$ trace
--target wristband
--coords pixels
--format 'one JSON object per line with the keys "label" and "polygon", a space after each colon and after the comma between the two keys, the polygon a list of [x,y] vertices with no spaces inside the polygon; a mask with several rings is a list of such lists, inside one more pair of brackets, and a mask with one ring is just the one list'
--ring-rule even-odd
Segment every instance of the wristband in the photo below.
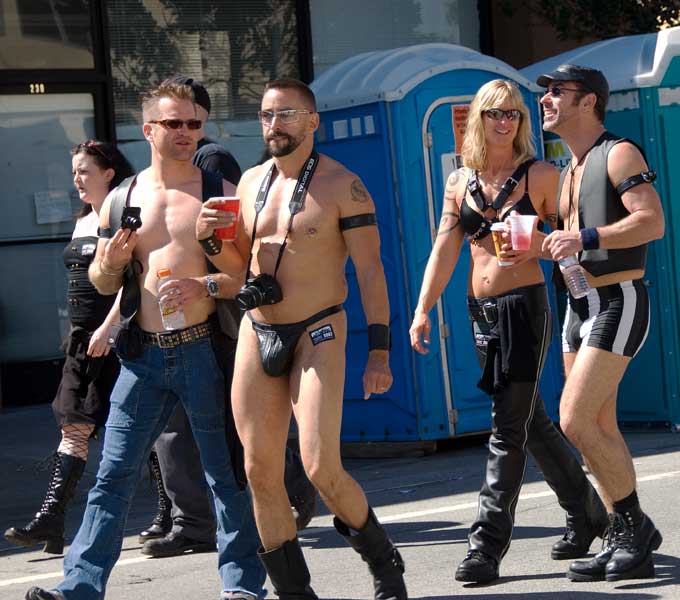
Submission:
{"label": "wristband", "polygon": [[222,240],[218,239],[214,231],[211,236],[207,238],[198,240],[199,244],[202,246],[204,253],[210,256],[214,256],[220,253],[222,249]]}
{"label": "wristband", "polygon": [[368,342],[369,352],[376,349],[389,351],[391,348],[391,338],[389,326],[381,324],[372,324],[368,326]]}
{"label": "wristband", "polygon": [[596,228],[592,227],[593,228],[585,228],[580,230],[580,234],[582,245],[584,250],[594,250],[599,249],[600,244],[599,241],[599,236],[598,232]]}

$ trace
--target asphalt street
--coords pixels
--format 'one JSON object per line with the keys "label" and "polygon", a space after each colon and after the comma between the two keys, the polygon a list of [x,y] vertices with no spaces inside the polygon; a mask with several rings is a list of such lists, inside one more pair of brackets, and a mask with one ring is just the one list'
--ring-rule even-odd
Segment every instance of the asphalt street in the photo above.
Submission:
{"label": "asphalt street", "polygon": [[[379,517],[384,522],[406,561],[409,595],[410,599],[559,600],[680,600],[680,500],[680,435],[663,430],[627,431],[638,475],[638,492],[643,505],[665,537],[656,557],[656,579],[618,582],[575,584],[565,578],[566,563],[550,560],[550,545],[563,534],[564,515],[535,465],[529,464],[518,508],[512,545],[501,566],[501,578],[491,586],[465,585],[454,581],[454,570],[465,554],[467,531],[475,515],[486,453],[483,437],[456,442],[432,455],[384,459],[353,459],[344,461],[349,471],[362,484]],[[155,512],[155,497],[148,479],[141,480],[127,525],[123,552],[109,582],[108,600],[157,599],[169,600],[218,599],[219,591],[215,553],[152,560],[141,554],[136,534],[147,525]],[[48,405],[0,412],[0,532],[12,525],[23,525],[39,507],[48,477],[47,458],[58,444],[58,433]],[[317,594],[324,600],[372,599],[372,581],[364,564],[333,530],[329,514],[321,504],[319,513],[301,537]],[[0,539],[0,600],[21,600],[32,584],[48,588],[59,582],[63,557],[45,554],[39,548],[17,549]],[[75,534],[96,469],[98,453],[96,442],[84,478],[67,517],[67,542]],[[269,598],[275,598],[268,582]],[[600,547],[597,539],[592,550]]]}

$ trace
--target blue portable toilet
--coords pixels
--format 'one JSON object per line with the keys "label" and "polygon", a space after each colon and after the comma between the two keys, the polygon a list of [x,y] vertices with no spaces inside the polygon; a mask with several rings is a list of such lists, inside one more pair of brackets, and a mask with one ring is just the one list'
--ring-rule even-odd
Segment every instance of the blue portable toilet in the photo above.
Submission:
{"label": "blue portable toilet", "polygon": [[[680,162],[680,26],[655,33],[622,37],[593,43],[524,68],[521,73],[534,82],[541,74],[553,71],[559,64],[570,63],[601,69],[609,81],[611,93],[605,120],[606,129],[637,142],[644,150],[649,164],[659,174],[655,185],[663,203],[666,222],[665,238],[650,244],[645,280],[650,292],[651,320],[649,335],[644,346],[627,371],[620,387],[618,399],[618,417],[620,421],[632,423],[647,422],[666,423],[680,429],[680,333],[678,311],[680,272],[677,257],[680,253],[680,172],[677,167]],[[554,136],[546,141],[546,158],[564,167],[571,156],[563,141]]]}
{"label": "blue portable toilet", "polygon": [[[313,82],[321,122],[315,148],[342,163],[362,179],[376,204],[391,311],[393,387],[388,393],[363,401],[362,376],[367,356],[366,325],[352,263],[348,262],[349,297],[345,305],[348,316],[347,370],[342,431],[342,441],[403,441],[436,440],[490,429],[490,399],[475,386],[480,374],[470,331],[466,305],[469,247],[465,244],[451,281],[431,315],[433,324],[430,352],[425,358],[411,350],[408,331],[441,213],[445,180],[460,164],[458,156],[468,107],[478,88],[491,79],[506,78],[518,83],[529,107],[535,136],[541,138],[536,86],[507,64],[468,48],[446,44],[429,44],[367,53],[349,59],[329,69]],[[562,385],[561,359],[555,335],[540,388],[551,416],[555,419]]]}

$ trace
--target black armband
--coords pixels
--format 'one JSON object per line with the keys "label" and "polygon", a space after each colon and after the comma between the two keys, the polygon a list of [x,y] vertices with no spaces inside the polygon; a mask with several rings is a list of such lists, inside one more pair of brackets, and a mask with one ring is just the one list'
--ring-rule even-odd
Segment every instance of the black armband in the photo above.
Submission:
{"label": "black armband", "polygon": [[656,171],[651,170],[631,176],[627,178],[616,187],[617,194],[621,195],[630,189],[638,185],[645,183],[651,183],[657,178]]}
{"label": "black armband", "polygon": [[98,227],[97,232],[98,237],[104,239],[110,239],[112,236],[112,231],[110,227],[108,228],[102,228]]}
{"label": "black armband", "polygon": [[368,342],[369,352],[376,349],[389,351],[391,348],[391,338],[389,326],[381,324],[372,324],[368,326]]}
{"label": "black armband", "polygon": [[210,256],[214,256],[220,253],[223,245],[222,240],[218,239],[214,231],[211,236],[207,238],[198,240],[199,244],[202,246],[204,253]]}
{"label": "black armband", "polygon": [[376,213],[363,213],[365,214],[354,215],[349,217],[339,218],[340,230],[342,231],[354,228],[373,225],[377,225]]}
{"label": "black armband", "polygon": [[599,249],[599,234],[596,228],[592,227],[593,228],[585,228],[580,230],[580,236],[584,250],[595,250]]}

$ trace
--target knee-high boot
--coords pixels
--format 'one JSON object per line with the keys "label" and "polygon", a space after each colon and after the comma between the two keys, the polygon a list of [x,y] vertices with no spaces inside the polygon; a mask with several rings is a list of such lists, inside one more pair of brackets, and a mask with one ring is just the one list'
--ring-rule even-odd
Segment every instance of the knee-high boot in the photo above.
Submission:
{"label": "knee-high boot", "polygon": [[404,600],[408,598],[403,575],[405,570],[403,559],[387,535],[385,530],[378,521],[372,509],[369,507],[367,523],[360,530],[354,531],[336,516],[334,519],[334,525],[336,529],[354,549],[368,565],[374,580],[374,600]]}
{"label": "knee-high boot", "polygon": [[556,493],[559,505],[566,511],[566,530],[564,536],[553,545],[551,556],[557,560],[578,558],[586,555],[593,540],[603,535],[608,523],[607,512],[596,490],[585,475],[577,458],[565,439],[552,422],[545,410],[542,400],[538,397],[530,429],[528,446],[530,452],[552,490]]}
{"label": "knee-high boot", "polygon": [[279,547],[269,551],[259,550],[258,554],[272,582],[276,595],[282,600],[319,600],[310,586],[310,575],[299,542],[297,538],[287,541]]}
{"label": "knee-high boot", "polygon": [[53,455],[53,463],[51,475],[47,491],[40,510],[26,526],[17,528],[12,527],[5,531],[4,536],[6,540],[13,544],[23,546],[31,546],[45,543],[44,551],[48,553],[59,554],[63,553],[64,541],[64,524],[65,510],[69,501],[73,496],[78,482],[82,476],[86,462],[79,458],[58,452]]}
{"label": "knee-high boot", "polygon": [[149,540],[163,538],[171,531],[173,523],[171,515],[172,503],[166,492],[158,457],[154,449],[149,456],[149,469],[150,479],[155,479],[158,499],[158,506],[157,511],[150,526],[139,534],[138,539],[138,543],[143,544]]}

